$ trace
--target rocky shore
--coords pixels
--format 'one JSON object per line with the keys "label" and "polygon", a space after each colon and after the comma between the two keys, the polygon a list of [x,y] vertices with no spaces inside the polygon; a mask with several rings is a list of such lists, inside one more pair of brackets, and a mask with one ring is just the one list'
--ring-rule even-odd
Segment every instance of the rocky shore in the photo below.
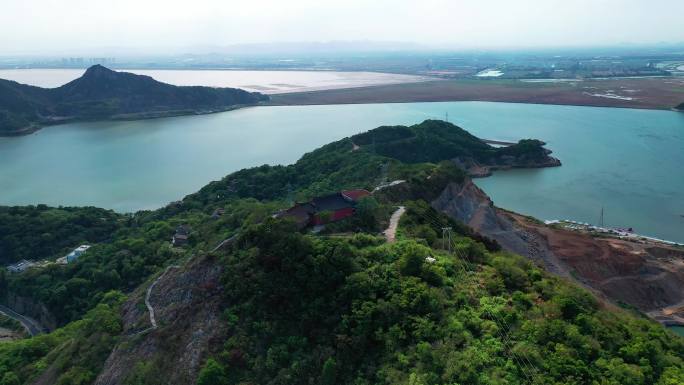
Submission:
{"label": "rocky shore", "polygon": [[516,168],[535,168],[558,167],[562,165],[560,160],[549,155],[553,152],[547,149],[543,149],[546,155],[538,158],[532,158],[521,156],[502,156],[489,163],[483,164],[476,161],[472,158],[459,158],[453,159],[453,162],[466,171],[470,177],[477,178],[487,177],[492,175],[493,171],[513,169]]}

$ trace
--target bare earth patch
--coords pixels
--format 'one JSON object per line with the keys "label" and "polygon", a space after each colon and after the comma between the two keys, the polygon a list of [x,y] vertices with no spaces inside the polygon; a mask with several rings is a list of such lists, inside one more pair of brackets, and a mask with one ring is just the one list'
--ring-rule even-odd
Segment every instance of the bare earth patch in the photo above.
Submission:
{"label": "bare earth patch", "polygon": [[651,109],[670,109],[684,101],[684,78],[637,78],[625,79],[582,80],[563,82],[548,83],[498,79],[490,80],[439,80],[415,83],[389,85],[284,94],[272,96],[272,104],[279,105],[353,104],[378,103],[457,101],[482,101],[616,107]]}

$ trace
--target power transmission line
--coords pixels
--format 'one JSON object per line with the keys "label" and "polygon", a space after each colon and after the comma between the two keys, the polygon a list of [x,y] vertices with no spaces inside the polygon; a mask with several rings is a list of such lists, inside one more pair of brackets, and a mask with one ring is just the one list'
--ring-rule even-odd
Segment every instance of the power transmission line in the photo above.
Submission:
{"label": "power transmission line", "polygon": [[[506,354],[506,356],[514,361],[528,381],[535,385],[536,381],[534,375],[535,373],[534,366],[525,355],[518,357],[512,350],[512,344],[509,331],[512,330],[505,320],[502,319],[485,307],[485,311],[493,320],[499,329],[497,333],[504,346],[508,345],[508,349],[511,354]],[[422,217],[437,228],[442,229],[443,243],[445,239],[449,239],[448,250],[451,256],[452,243],[454,247],[456,242],[451,239],[451,227],[443,227],[441,222],[438,218],[430,217],[425,213]],[[465,257],[455,248],[459,259],[473,263],[469,258]],[[468,275],[464,263],[458,263],[464,277]],[[532,372],[531,376],[529,372]]]}
{"label": "power transmission line", "polygon": [[[504,345],[509,344],[509,351],[512,347],[511,344],[510,333],[506,333],[512,329],[507,322],[486,309],[485,310],[497,325],[499,329],[497,333],[501,339]],[[522,362],[522,364],[513,352],[513,356],[508,356],[516,362],[525,376],[529,378],[529,375],[523,366],[524,366],[530,371],[535,371],[531,368],[535,367],[526,357],[522,356],[528,363]],[[474,263],[467,257],[460,253],[456,247],[453,248],[457,251],[458,258],[464,261],[467,260],[470,264]],[[460,270],[464,276],[468,275],[464,263],[459,263]],[[449,248],[451,254],[451,245],[450,243]],[[454,241],[452,240],[454,246],[456,246]],[[436,218],[432,217],[434,221]],[[448,230],[449,234],[450,230]]]}

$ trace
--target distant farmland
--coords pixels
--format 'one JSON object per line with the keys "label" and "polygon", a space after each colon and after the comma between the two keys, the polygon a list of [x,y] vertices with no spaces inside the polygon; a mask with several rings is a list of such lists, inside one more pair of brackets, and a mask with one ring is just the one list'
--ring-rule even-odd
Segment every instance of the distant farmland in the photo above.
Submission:
{"label": "distant farmland", "polygon": [[517,80],[494,79],[490,80],[438,80],[426,82],[330,90],[274,95],[271,104],[282,105],[347,104],[453,101],[486,101],[570,105],[657,109],[669,109],[681,103],[684,98],[684,77],[666,77],[664,78],[631,78],[550,82],[528,82]]}

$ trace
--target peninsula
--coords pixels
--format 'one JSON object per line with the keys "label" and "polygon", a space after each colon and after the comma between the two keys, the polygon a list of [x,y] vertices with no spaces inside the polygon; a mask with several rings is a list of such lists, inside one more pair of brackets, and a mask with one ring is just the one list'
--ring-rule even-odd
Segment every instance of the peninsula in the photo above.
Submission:
{"label": "peninsula", "polygon": [[44,126],[73,121],[109,119],[142,119],[171,116],[209,113],[228,110],[268,100],[268,96],[259,93],[230,88],[218,88],[194,86],[176,86],[156,81],[152,77],[123,72],[114,71],[100,65],[93,65],[81,77],[59,87],[48,89],[26,85],[11,81],[0,79],[0,136],[13,136],[31,133]]}
{"label": "peninsula", "polygon": [[[35,251],[34,258],[47,258],[45,265],[19,273],[0,272],[0,301],[35,318],[56,320],[50,333],[4,344],[0,352],[0,374],[24,384],[76,383],[76,375],[89,384],[161,383],[178,384],[297,383],[337,384],[370,383],[435,383],[488,384],[505,377],[508,383],[568,383],[563,379],[575,375],[585,383],[622,383],[626,371],[635,379],[632,384],[665,384],[684,377],[683,341],[652,320],[662,321],[661,307],[680,303],[681,274],[654,259],[681,259],[681,250],[664,247],[609,244],[500,210],[470,179],[457,163],[507,167],[537,167],[558,165],[538,140],[527,140],[499,149],[447,122],[429,120],[415,126],[386,126],[336,141],[304,155],[295,164],[257,167],[237,171],[164,208],[124,215],[93,208],[8,207],[0,209],[0,250],[6,264]],[[49,263],[69,249],[66,237],[93,245],[85,255],[69,265]],[[476,362],[477,369],[468,369],[462,362]],[[572,367],[559,364],[573,356]]]}

